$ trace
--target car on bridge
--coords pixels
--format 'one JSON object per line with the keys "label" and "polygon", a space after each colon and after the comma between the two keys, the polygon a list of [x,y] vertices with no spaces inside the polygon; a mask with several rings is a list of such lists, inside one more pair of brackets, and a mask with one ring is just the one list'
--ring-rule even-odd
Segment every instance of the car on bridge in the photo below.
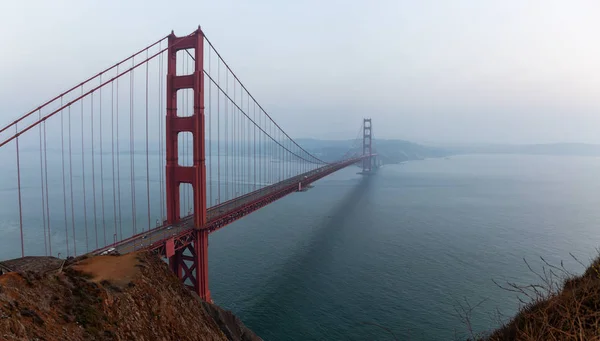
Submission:
{"label": "car on bridge", "polygon": [[114,253],[116,250],[116,248],[112,247],[106,250],[99,254],[102,255],[106,255]]}

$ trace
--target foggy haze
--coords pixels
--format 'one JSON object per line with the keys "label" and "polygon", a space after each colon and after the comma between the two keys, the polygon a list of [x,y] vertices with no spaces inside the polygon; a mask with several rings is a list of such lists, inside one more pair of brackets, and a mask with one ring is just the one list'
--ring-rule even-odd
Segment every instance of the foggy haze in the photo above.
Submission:
{"label": "foggy haze", "polygon": [[600,30],[600,3],[596,1],[452,1],[305,1],[297,2],[268,0],[256,1],[37,1],[4,2],[0,17],[0,101],[2,105],[0,125],[5,125],[53,96],[175,30],[176,35],[189,34],[199,25],[258,101],[291,136],[302,138],[345,139],[353,137],[363,117],[372,117],[376,138],[394,138],[430,143],[526,143],[571,142],[600,143],[600,136],[597,132],[600,121],[600,46],[596,35]]}

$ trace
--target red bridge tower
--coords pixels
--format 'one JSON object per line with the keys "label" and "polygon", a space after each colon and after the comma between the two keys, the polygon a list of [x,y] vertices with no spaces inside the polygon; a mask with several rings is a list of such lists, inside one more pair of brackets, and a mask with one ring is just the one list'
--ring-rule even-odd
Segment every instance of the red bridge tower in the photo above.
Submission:
{"label": "red bridge tower", "polygon": [[[176,37],[172,32],[168,39],[168,50],[166,118],[166,190],[167,224],[176,224],[181,220],[180,211],[180,184],[185,183],[191,185],[193,192],[193,209],[195,230],[193,237],[193,242],[181,250],[173,251],[173,247],[167,247],[166,255],[169,259],[170,267],[180,279],[194,290],[203,300],[210,301],[210,294],[208,286],[208,230],[201,228],[206,224],[207,214],[206,191],[205,141],[204,94],[203,59],[204,36],[200,28],[191,35],[183,37]],[[193,148],[193,166],[180,166],[178,159],[178,133],[187,132],[192,134]],[[192,89],[194,108],[192,116],[183,117],[178,115],[177,104],[177,90]],[[177,51],[194,49],[192,54],[195,60],[193,73],[186,75],[176,75]]]}
{"label": "red bridge tower", "polygon": [[[371,118],[365,118],[363,124],[363,155],[372,155],[372,141]],[[363,168],[362,172],[367,173],[371,172],[372,168],[372,156],[363,160]]]}

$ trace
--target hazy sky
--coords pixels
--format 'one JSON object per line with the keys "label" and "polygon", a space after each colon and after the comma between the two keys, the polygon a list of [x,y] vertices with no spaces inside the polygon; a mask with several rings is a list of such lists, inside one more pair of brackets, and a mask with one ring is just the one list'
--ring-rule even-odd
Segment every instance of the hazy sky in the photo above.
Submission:
{"label": "hazy sky", "polygon": [[4,124],[38,105],[45,100],[174,30],[177,35],[188,34],[200,25],[256,98],[293,137],[354,138],[363,116],[372,117],[375,136],[427,142],[600,142],[600,1],[508,0],[501,1],[459,0],[284,1],[280,0],[228,1],[148,1],[19,0],[3,2],[0,11],[0,124]]}

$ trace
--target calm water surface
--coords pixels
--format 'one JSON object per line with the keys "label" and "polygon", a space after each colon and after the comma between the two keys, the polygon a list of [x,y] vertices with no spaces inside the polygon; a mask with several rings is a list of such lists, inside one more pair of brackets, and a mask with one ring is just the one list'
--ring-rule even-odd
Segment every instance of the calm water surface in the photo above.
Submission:
{"label": "calm water surface", "polygon": [[391,340],[390,336],[378,328],[364,323],[374,322],[392,329],[401,339],[421,340],[447,340],[466,332],[453,309],[466,298],[473,305],[485,300],[473,314],[475,328],[481,331],[496,326],[495,310],[511,316],[519,306],[515,296],[496,287],[491,280],[530,283],[535,281],[535,276],[527,270],[523,257],[539,268],[541,256],[554,264],[564,260],[567,268],[579,273],[584,269],[570,258],[569,251],[586,262],[595,254],[600,241],[598,225],[600,221],[600,158],[507,155],[503,156],[474,155],[411,162],[386,166],[375,176],[364,178],[355,174],[356,169],[346,169],[319,182],[308,192],[294,194],[259,211],[212,235],[210,242],[210,277],[212,294],[216,303],[232,310],[252,329],[266,340]]}

